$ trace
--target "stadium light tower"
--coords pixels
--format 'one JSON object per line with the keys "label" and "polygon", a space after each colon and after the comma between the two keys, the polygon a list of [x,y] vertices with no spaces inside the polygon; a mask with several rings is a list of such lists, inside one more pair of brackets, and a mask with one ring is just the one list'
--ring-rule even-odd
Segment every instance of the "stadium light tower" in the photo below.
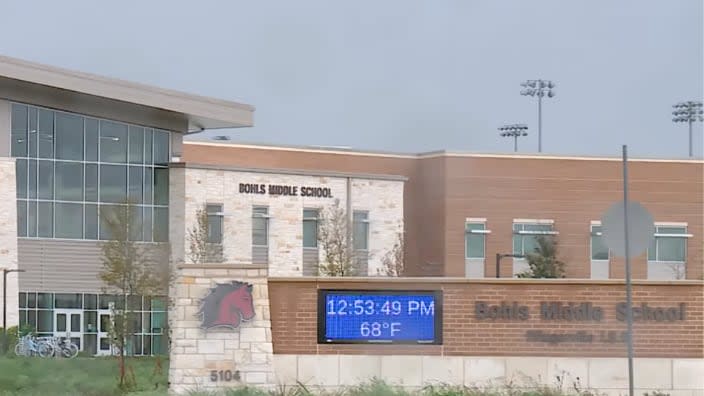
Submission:
{"label": "stadium light tower", "polygon": [[552,81],[539,79],[537,80],[528,80],[520,84],[524,88],[520,92],[521,95],[526,96],[538,96],[538,151],[542,153],[542,98],[545,96],[551,98],[555,96],[553,89],[557,86]]}
{"label": "stadium light tower", "polygon": [[689,157],[693,157],[692,124],[697,121],[704,121],[702,106],[702,102],[690,101],[682,102],[673,105],[672,113],[673,117],[672,121],[676,123],[681,122],[687,122],[689,127]]}
{"label": "stadium light tower", "polygon": [[524,124],[513,124],[509,125],[505,125],[497,129],[500,131],[500,136],[505,137],[514,137],[514,152],[517,152],[517,146],[518,148],[517,142],[519,137],[528,135],[527,131],[528,127]]}

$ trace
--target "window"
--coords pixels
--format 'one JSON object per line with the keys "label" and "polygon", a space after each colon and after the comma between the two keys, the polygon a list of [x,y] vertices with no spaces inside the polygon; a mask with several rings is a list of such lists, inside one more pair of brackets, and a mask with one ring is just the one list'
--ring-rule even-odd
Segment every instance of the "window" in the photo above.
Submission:
{"label": "window", "polygon": [[73,160],[79,161],[83,160],[84,154],[84,131],[83,118],[76,115],[65,113],[56,113],[56,119],[55,123],[56,131],[56,159]]}
{"label": "window", "polygon": [[268,246],[268,222],[269,218],[268,213],[268,207],[255,206],[253,207],[252,230],[252,242],[254,246]]}
{"label": "window", "polygon": [[316,209],[303,209],[303,248],[318,248],[318,221],[319,211]]}
{"label": "window", "polygon": [[369,223],[368,216],[368,212],[364,211],[353,211],[353,244],[355,250],[368,250]]}
{"label": "window", "polygon": [[[169,185],[168,164],[171,138],[169,132],[113,121],[96,119],[76,114],[20,104],[12,104],[11,120],[12,154],[16,159],[16,181],[18,205],[18,236],[30,238],[62,238],[94,240],[107,235],[98,216],[100,206],[125,204],[128,199],[136,207],[133,221],[141,227],[132,229],[132,239],[159,242],[168,240],[168,219]],[[158,159],[160,164],[154,164],[154,159]]]}
{"label": "window", "polygon": [[603,241],[602,234],[602,226],[594,224],[591,227],[591,260],[595,261],[598,260],[609,260],[609,250]]}
{"label": "window", "polygon": [[207,222],[207,243],[221,244],[223,239],[223,204],[206,204]]}
{"label": "window", "polygon": [[555,235],[558,233],[553,230],[553,224],[552,220],[530,220],[516,221],[515,219],[513,226],[513,254],[520,255],[525,255],[534,252],[537,247],[537,237],[541,235]]}
{"label": "window", "polygon": [[465,248],[466,258],[483,259],[485,258],[485,234],[489,232],[486,228],[485,222],[467,222],[465,226]]}
{"label": "window", "polygon": [[673,262],[685,263],[686,259],[686,250],[687,238],[692,236],[687,233],[686,226],[656,225],[654,237],[648,250],[648,261]]}

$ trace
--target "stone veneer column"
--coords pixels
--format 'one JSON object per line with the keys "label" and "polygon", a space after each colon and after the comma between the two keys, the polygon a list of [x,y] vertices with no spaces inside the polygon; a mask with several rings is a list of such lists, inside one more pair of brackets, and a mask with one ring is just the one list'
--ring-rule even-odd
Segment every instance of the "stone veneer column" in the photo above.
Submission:
{"label": "stone veneer column", "polygon": [[[224,264],[206,264],[202,265],[179,265],[176,281],[172,289],[172,307],[170,311],[170,322],[172,331],[169,376],[171,394],[184,394],[190,391],[234,387],[245,385],[270,388],[275,384],[269,298],[267,281],[268,271],[265,266]],[[246,282],[253,285],[252,294],[255,312],[255,316],[251,321],[242,322],[238,329],[217,328],[205,331],[200,327],[201,321],[197,314],[201,299],[218,283],[228,283],[234,281]],[[218,381],[211,381],[210,375],[213,370],[230,370],[233,375],[232,381],[220,381],[218,372]]]}
{"label": "stone veneer column", "polygon": [[[2,308],[2,269],[18,269],[17,250],[17,226],[16,195],[15,164],[14,158],[0,157],[0,185],[2,185],[2,189],[0,189],[0,311]],[[15,272],[7,274],[7,327],[17,326],[19,321],[18,295],[19,291],[18,284],[18,280],[19,274]],[[0,327],[2,327],[2,322],[0,317]]]}

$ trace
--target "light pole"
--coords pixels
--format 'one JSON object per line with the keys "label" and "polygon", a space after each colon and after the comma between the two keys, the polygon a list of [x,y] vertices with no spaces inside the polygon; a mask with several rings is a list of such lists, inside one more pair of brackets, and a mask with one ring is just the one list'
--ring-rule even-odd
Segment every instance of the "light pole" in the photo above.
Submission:
{"label": "light pole", "polygon": [[6,268],[2,270],[3,274],[3,349],[3,353],[6,353],[7,349],[7,324],[6,320],[7,310],[7,274],[13,272],[24,272],[24,270],[16,269],[6,269]]}
{"label": "light pole", "polygon": [[528,80],[520,84],[524,88],[520,92],[521,95],[526,96],[538,96],[538,151],[542,153],[542,98],[545,96],[551,98],[555,96],[554,90],[551,90],[557,86],[552,81],[539,79],[537,80]]}
{"label": "light pole", "polygon": [[527,131],[528,127],[524,124],[513,124],[509,125],[505,125],[497,129],[501,131],[500,136],[505,137],[514,137],[514,152],[517,152],[517,146],[518,138],[522,136],[526,136],[528,135]]}
{"label": "light pole", "polygon": [[673,117],[672,121],[676,123],[681,122],[687,122],[689,129],[689,157],[693,157],[692,124],[696,121],[704,121],[702,106],[702,102],[692,101],[687,101],[685,102],[681,102],[673,105],[674,110],[672,112]]}

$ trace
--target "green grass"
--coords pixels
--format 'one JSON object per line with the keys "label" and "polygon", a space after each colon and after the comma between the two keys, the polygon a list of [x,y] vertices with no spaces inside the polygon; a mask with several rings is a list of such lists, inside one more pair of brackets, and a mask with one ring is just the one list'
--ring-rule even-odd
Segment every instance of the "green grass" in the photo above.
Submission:
{"label": "green grass", "polygon": [[[116,396],[125,394],[118,389],[118,360],[112,357],[106,358],[45,359],[39,358],[6,358],[0,357],[0,396]],[[130,358],[127,365],[134,373],[137,385],[126,395],[155,396],[163,396],[167,394],[168,362],[162,358],[162,371],[160,375],[154,375],[156,364],[156,358]]]}

